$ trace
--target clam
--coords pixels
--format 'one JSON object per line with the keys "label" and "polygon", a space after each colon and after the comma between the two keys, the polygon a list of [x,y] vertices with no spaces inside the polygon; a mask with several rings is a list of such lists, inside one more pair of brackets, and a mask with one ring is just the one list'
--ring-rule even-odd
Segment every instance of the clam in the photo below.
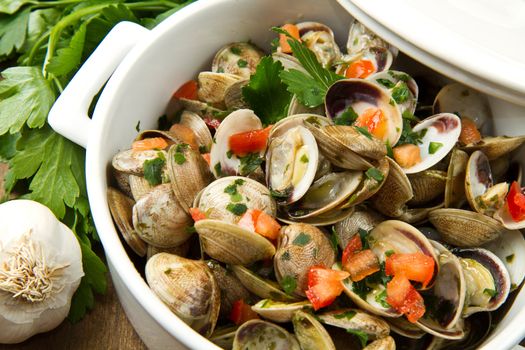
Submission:
{"label": "clam", "polygon": [[[344,79],[336,82],[328,89],[325,99],[326,116],[336,120],[340,120],[344,112],[357,115],[355,125],[367,128],[375,137],[384,142],[388,142],[393,147],[399,140],[403,126],[402,118],[400,110],[396,103],[392,98],[389,92],[372,82],[361,79]],[[373,129],[368,125],[374,125]]]}
{"label": "clam", "polygon": [[321,115],[310,113],[303,113],[299,114],[290,115],[282,119],[276,123],[274,125],[270,131],[269,138],[270,139],[276,138],[281,136],[289,130],[297,126],[302,126],[306,122],[314,125],[320,127],[331,125],[334,123],[328,118]]}
{"label": "clam", "polygon": [[252,310],[264,318],[278,323],[291,322],[293,317],[294,313],[300,310],[312,308],[312,304],[308,301],[292,302],[294,303],[274,301],[269,299],[264,299],[259,301],[259,302],[252,306]]}
{"label": "clam", "polygon": [[148,260],[155,255],[159,253],[168,253],[174,255],[180,256],[181,257],[185,257],[187,256],[190,249],[191,241],[192,240],[187,240],[187,241],[177,246],[166,248],[156,247],[152,245],[147,245],[146,255],[146,259]]}
{"label": "clam", "polygon": [[133,208],[133,225],[138,235],[147,243],[159,247],[171,247],[179,245],[185,242],[192,234],[188,229],[192,224],[191,217],[183,210],[173,192],[170,184],[163,184],[155,187],[153,190],[136,202]]}
{"label": "clam", "polygon": [[141,176],[144,174],[144,170],[143,166],[145,161],[150,161],[159,158],[166,158],[167,153],[162,150],[148,150],[136,151],[129,149],[131,150],[127,150],[119,152],[113,157],[112,161],[112,165],[115,170],[121,173],[127,174],[131,174]]}
{"label": "clam", "polygon": [[211,260],[205,262],[212,273],[216,281],[220,291],[220,317],[223,319],[227,319],[231,313],[234,302],[238,300],[242,300],[247,301],[251,299],[251,294],[242,284],[236,276],[225,268],[215,261]]}
{"label": "clam", "polygon": [[525,136],[517,136],[513,137],[505,136],[497,136],[495,137],[484,137],[480,142],[473,145],[468,145],[462,148],[466,151],[470,153],[479,150],[483,152],[487,157],[491,161],[507,155],[522,145],[525,141]]}
{"label": "clam", "polygon": [[198,83],[199,87],[198,92],[198,99],[220,109],[225,108],[224,102],[225,94],[228,87],[243,79],[236,75],[227,73],[201,72],[198,76]]}
{"label": "clam", "polygon": [[179,144],[170,148],[167,155],[167,167],[171,185],[174,194],[180,205],[188,214],[196,195],[200,191],[212,181],[212,175],[206,162],[199,152],[185,146],[185,144]]}
{"label": "clam", "polygon": [[492,311],[496,309],[504,303],[510,291],[510,276],[503,262],[494,253],[482,248],[472,248],[470,249],[459,249],[453,252],[460,258],[466,283],[466,294],[465,305],[463,311],[465,317],[477,312],[484,311]]}
{"label": "clam", "polygon": [[292,321],[295,334],[302,350],[319,350],[317,349],[335,350],[336,348],[330,336],[326,330],[314,315],[301,311],[297,311],[293,316]]}
{"label": "clam", "polygon": [[384,338],[388,336],[390,332],[389,324],[381,318],[358,309],[345,308],[332,311],[324,312],[318,315],[319,320],[323,323],[328,325],[345,329],[364,333],[372,340]]}
{"label": "clam", "polygon": [[482,130],[487,133],[492,131],[492,115],[489,103],[487,97],[479,92],[471,88],[458,83],[453,83],[444,86],[436,96],[433,105],[433,113],[454,113],[463,118],[468,118],[475,122],[477,128]]}
{"label": "clam", "polygon": [[483,248],[487,249],[495,254],[503,262],[509,273],[511,281],[511,289],[513,290],[519,287],[525,278],[525,265],[523,262],[525,251],[525,240],[522,233],[518,230],[512,230],[504,233],[494,240],[484,245]]}
{"label": "clam", "polygon": [[387,337],[376,340],[364,347],[363,350],[395,350],[396,348],[395,340],[391,336],[387,336]]}
{"label": "clam", "polygon": [[438,350],[442,349],[451,350],[472,350],[479,349],[481,343],[488,335],[493,328],[491,312],[483,312],[472,316],[464,320],[463,324],[464,334],[463,338],[460,340],[452,340],[438,337],[434,337],[426,349],[430,350]]}
{"label": "clam", "polygon": [[222,328],[217,327],[211,335],[209,339],[216,345],[224,349],[231,349],[233,345],[235,334],[238,328],[237,326],[227,326]]}
{"label": "clam", "polygon": [[373,163],[386,155],[386,146],[378,139],[374,138],[362,133],[357,129],[351,126],[342,125],[326,126],[322,127],[305,120],[305,125],[312,133],[322,154],[334,165],[344,169],[355,170],[366,170],[374,166]]}
{"label": "clam", "polygon": [[213,275],[204,262],[191,260],[166,253],[159,253],[147,261],[145,270],[147,282],[154,293],[182,320],[202,335],[207,336],[211,335],[215,327],[219,312],[220,300],[220,292]]}
{"label": "clam", "polygon": [[248,108],[247,104],[244,100],[242,93],[243,88],[249,83],[249,80],[241,80],[229,86],[226,90],[224,99],[225,105],[228,110],[234,110],[239,109]]}
{"label": "clam", "polygon": [[215,177],[240,174],[246,175],[255,170],[262,161],[262,157],[265,150],[252,154],[253,158],[248,155],[243,159],[232,153],[229,147],[229,140],[231,136],[235,134],[249,131],[262,129],[262,123],[252,110],[246,109],[241,109],[229,114],[221,123],[215,134],[215,142],[212,146],[210,154],[210,169]]}
{"label": "clam", "polygon": [[410,174],[416,173],[428,169],[436,164],[444,158],[452,149],[458,140],[461,130],[461,123],[460,118],[453,114],[447,113],[440,113],[427,118],[420,122],[413,128],[413,132],[422,133],[421,143],[417,145],[419,148],[421,158],[420,162],[408,168],[404,168],[405,173]]}
{"label": "clam", "polygon": [[260,320],[250,320],[238,328],[234,340],[232,350],[262,349],[285,350],[299,350],[301,349],[295,337],[283,328],[272,323]]}
{"label": "clam", "polygon": [[352,215],[334,225],[335,234],[337,235],[337,241],[341,249],[345,249],[349,241],[360,229],[368,231],[372,230],[376,226],[384,220],[382,216],[374,211],[374,210],[358,206]]}
{"label": "clam", "polygon": [[363,173],[358,171],[343,171],[345,172],[333,173],[326,175],[315,181],[302,198],[292,206],[284,208],[288,217],[293,220],[300,220],[310,218],[327,213],[339,207],[345,200],[351,196],[358,187],[363,177]]}
{"label": "clam", "polygon": [[446,208],[453,207],[458,208],[465,202],[465,178],[467,165],[469,157],[467,153],[457,148],[454,148],[451,153],[449,165],[447,172],[447,174],[444,197],[444,207]]}
{"label": "clam", "polygon": [[317,59],[324,68],[330,68],[334,62],[340,58],[341,54],[340,50],[335,40],[333,32],[329,27],[321,23],[315,22],[302,22],[296,24],[303,43],[316,55]]}
{"label": "clam", "polygon": [[463,310],[467,288],[462,266],[459,259],[441,244],[435,241],[430,241],[438,253],[438,259],[440,268],[433,287],[429,292],[423,295],[425,301],[426,311],[425,316],[417,321],[416,325],[425,331],[436,336],[451,339],[455,339],[463,337],[461,325],[459,323]]}
{"label": "clam", "polygon": [[419,90],[417,84],[414,79],[407,74],[403,72],[391,70],[383,71],[369,76],[367,79],[376,83],[388,91],[396,102],[402,114],[407,111],[412,114],[415,112]]}
{"label": "clam", "polygon": [[398,317],[396,318],[388,318],[387,321],[390,327],[391,331],[404,337],[412,339],[419,339],[428,334],[415,324],[410,322],[406,319],[402,317]]}
{"label": "clam", "polygon": [[245,288],[258,297],[264,299],[280,302],[284,302],[288,303],[297,301],[297,298],[284,292],[276,282],[263,278],[247,268],[239,265],[233,265],[229,267]]}
{"label": "clam", "polygon": [[132,199],[126,196],[114,188],[108,187],[107,196],[108,205],[112,216],[119,231],[130,248],[139,256],[145,256],[147,245],[138,235],[133,227],[132,220],[132,213],[134,202]]}
{"label": "clam", "polygon": [[448,208],[432,210],[428,216],[430,221],[436,228],[445,242],[461,247],[475,247],[492,241],[505,232],[505,228],[496,220],[487,216],[467,210]]}
{"label": "clam", "polygon": [[272,54],[272,59],[281,63],[286,71],[292,69],[297,70],[305,74],[309,75],[309,74],[301,64],[294,56],[290,55],[278,51],[273,53]]}
{"label": "clam", "polygon": [[263,51],[252,44],[247,42],[237,42],[223,46],[216,54],[212,63],[212,71],[218,73],[227,73],[242,77],[242,78],[249,79],[251,74],[254,74],[257,66],[259,62],[264,55]]}
{"label": "clam", "polygon": [[397,48],[393,47],[369,30],[358,21],[353,21],[350,27],[347,44],[346,46],[348,55],[350,56],[350,60],[354,60],[358,57],[362,57],[369,58],[374,63],[375,71],[378,72],[389,69],[398,52]]}
{"label": "clam", "polygon": [[447,173],[439,170],[427,170],[408,175],[413,191],[413,197],[408,203],[408,205],[418,206],[425,204],[443,196],[445,189],[447,177]]}
{"label": "clam", "polygon": [[308,287],[308,272],[310,267],[315,265],[332,266],[335,261],[335,254],[330,242],[326,235],[320,230],[313,226],[301,223],[296,223],[282,228],[279,236],[278,247],[274,259],[274,269],[277,280],[283,288],[291,285],[296,288],[290,288],[289,292],[301,296],[305,296],[304,292]]}
{"label": "clam", "polygon": [[[192,112],[203,118],[216,119],[216,117],[224,114],[226,112],[222,108],[220,109],[213,106],[207,103],[202,101],[183,98],[181,98],[176,101],[179,105],[179,110],[183,110],[187,111]],[[217,120],[217,124],[221,122]]]}
{"label": "clam", "polygon": [[387,158],[389,165],[389,173],[381,188],[371,199],[374,208],[384,215],[391,217],[398,217],[407,211],[406,203],[413,198],[413,190],[409,179],[402,169],[395,161],[388,157]]}
{"label": "clam", "polygon": [[[339,222],[343,220],[352,215],[354,211],[354,207],[350,207],[342,209],[339,207],[326,212],[311,217],[300,219],[300,222],[314,226],[325,226],[334,224]],[[285,215],[279,216],[279,220],[285,223],[290,224],[294,224],[298,221]]]}
{"label": "clam", "polygon": [[189,111],[183,111],[180,117],[180,124],[188,127],[194,132],[199,149],[204,151],[200,153],[206,153],[211,149],[212,143],[212,137],[210,131],[208,127],[202,118],[196,113]]}
{"label": "clam", "polygon": [[498,220],[506,229],[511,230],[520,230],[525,228],[525,219],[513,218],[509,210],[509,197],[512,193],[516,193],[515,198],[519,198],[518,196],[524,193],[524,188],[521,187],[520,182],[517,183],[517,189],[515,184],[512,185],[511,189],[507,195],[507,199],[505,205],[502,205],[494,214],[494,218]]}
{"label": "clam", "polygon": [[129,175],[128,179],[131,192],[134,200],[136,201],[140,200],[143,196],[150,192],[153,188],[153,186],[142,176],[133,175]]}
{"label": "clam", "polygon": [[280,136],[271,138],[266,156],[266,178],[268,186],[270,190],[277,193],[285,198],[282,202],[289,204],[297,201],[305,195],[314,180],[318,165],[319,153],[315,139],[310,131],[303,126],[299,125],[287,130]]}

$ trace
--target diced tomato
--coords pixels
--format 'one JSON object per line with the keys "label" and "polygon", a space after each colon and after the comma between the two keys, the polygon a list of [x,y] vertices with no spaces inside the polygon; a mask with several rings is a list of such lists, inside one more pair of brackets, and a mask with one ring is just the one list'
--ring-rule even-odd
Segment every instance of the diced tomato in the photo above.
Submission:
{"label": "diced tomato", "polygon": [[387,119],[383,112],[380,108],[368,108],[358,117],[355,123],[356,126],[363,127],[367,128],[370,133],[382,141],[385,136],[387,131]]}
{"label": "diced tomato", "polygon": [[279,232],[281,228],[280,224],[271,216],[264,212],[260,210],[254,209],[249,209],[243,215],[237,224],[242,227],[248,230],[253,231],[273,241],[278,238]]}
{"label": "diced tomato", "polygon": [[423,316],[425,312],[425,307],[423,298],[410,283],[410,282],[404,275],[395,275],[391,281],[387,283],[387,296],[386,301],[397,311],[405,315],[409,321],[413,323]]}
{"label": "diced tomato", "polygon": [[209,166],[211,163],[211,157],[210,153],[204,153],[206,154],[201,154],[201,155],[208,164]]}
{"label": "diced tomato", "polygon": [[192,218],[195,222],[199,221],[200,220],[206,219],[206,215],[197,208],[190,208],[189,211]]}
{"label": "diced tomato", "polygon": [[309,300],[312,304],[315,310],[316,310],[329,305],[335,300],[335,298],[341,294],[343,290],[343,286],[341,281],[348,277],[349,273],[345,271],[339,271],[330,269],[320,266],[313,266],[309,268],[308,277],[308,288],[305,292]]}
{"label": "diced tomato", "polygon": [[358,251],[362,250],[362,242],[359,234],[356,233],[349,241],[342,254],[342,262],[343,268],[347,263],[349,258],[353,255]]}
{"label": "diced tomato", "polygon": [[196,138],[196,136],[192,129],[184,125],[180,124],[174,124],[170,127],[169,132],[171,133],[183,143],[188,144],[193,150],[198,151],[199,147]]}
{"label": "diced tomato", "polygon": [[348,262],[342,267],[350,273],[350,278],[355,282],[359,281],[372,274],[380,270],[379,262],[375,254],[370,249],[366,249],[358,252],[349,257]]}
{"label": "diced tomato", "polygon": [[182,85],[174,94],[173,96],[176,98],[182,98],[194,100],[198,99],[197,93],[198,87],[197,81],[191,80]]}
{"label": "diced tomato", "polygon": [[218,119],[209,117],[204,117],[203,119],[205,123],[208,127],[217,130],[220,125],[221,122]]}
{"label": "diced tomato", "polygon": [[[279,44],[282,52],[285,53],[292,53],[292,49],[288,43],[289,38],[284,34],[279,34]],[[285,30],[294,38],[300,41],[300,37],[299,30],[297,26],[293,24],[286,24],[281,27],[281,29]]]}
{"label": "diced tomato", "polygon": [[395,254],[387,257],[385,264],[385,271],[386,275],[391,276],[403,275],[411,281],[420,282],[424,289],[430,282],[434,274],[435,262],[433,258],[420,252],[415,253]]}
{"label": "diced tomato", "polygon": [[155,137],[153,138],[146,138],[142,140],[138,140],[133,142],[132,145],[132,150],[135,151],[139,151],[157,149],[165,149],[168,145],[167,141],[164,139],[160,137]]}
{"label": "diced tomato", "polygon": [[459,138],[459,142],[465,145],[470,144],[475,144],[481,141],[481,135],[474,121],[469,118],[463,117],[465,118],[461,118],[461,132]]}
{"label": "diced tomato", "polygon": [[364,79],[376,71],[374,64],[369,60],[359,60],[354,62],[346,69],[345,74],[345,78],[360,78]]}
{"label": "diced tomato", "polygon": [[230,136],[229,141],[229,148],[235,155],[242,156],[250,153],[262,151],[266,148],[268,136],[272,126],[268,126],[267,128],[258,130],[254,130],[245,132],[238,133]]}
{"label": "diced tomato", "polygon": [[394,159],[401,167],[405,168],[409,168],[421,162],[421,156],[419,147],[415,145],[411,144],[405,144],[403,145],[397,146],[392,149],[393,153]]}
{"label": "diced tomato", "polygon": [[509,192],[507,196],[507,206],[509,213],[514,221],[517,222],[521,221],[525,219],[525,195],[519,185],[515,180],[511,186]]}
{"label": "diced tomato", "polygon": [[241,298],[233,303],[231,312],[229,318],[231,321],[237,325],[240,325],[250,320],[255,319],[259,319],[258,314],[252,310],[250,305],[245,303]]}

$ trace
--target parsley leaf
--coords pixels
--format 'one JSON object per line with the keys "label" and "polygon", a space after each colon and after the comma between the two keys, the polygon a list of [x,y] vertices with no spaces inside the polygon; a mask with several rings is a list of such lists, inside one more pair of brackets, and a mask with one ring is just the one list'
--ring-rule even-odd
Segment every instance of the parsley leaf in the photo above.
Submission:
{"label": "parsley leaf", "polygon": [[6,57],[10,55],[15,51],[19,51],[23,46],[26,39],[27,27],[29,19],[30,9],[27,9],[17,14],[9,16],[3,16],[0,20],[0,57]]}
{"label": "parsley leaf", "polygon": [[48,81],[42,77],[41,70],[36,67],[14,67],[6,69],[2,72],[3,80],[0,81],[0,135],[7,132],[14,133],[20,131],[26,122],[30,128],[39,128],[44,125],[48,113],[55,100],[55,94]]}
{"label": "parsley leaf", "polygon": [[292,276],[289,275],[285,276],[281,279],[280,284],[284,291],[288,294],[292,294],[295,290],[297,286],[297,282],[295,278]]}
{"label": "parsley leaf", "polygon": [[24,5],[26,4],[30,4],[34,2],[33,0],[0,0],[0,13],[10,14],[14,14],[18,10]]}
{"label": "parsley leaf", "polygon": [[375,301],[385,308],[389,308],[391,307],[389,303],[386,300],[387,294],[386,289],[379,293],[375,296]]}
{"label": "parsley leaf", "polygon": [[486,294],[492,298],[498,295],[497,291],[494,289],[485,288],[483,291],[484,294]]}
{"label": "parsley leaf", "polygon": [[226,207],[226,209],[235,215],[240,216],[244,214],[247,210],[247,206],[245,204],[241,203],[229,203]]}
{"label": "parsley leaf", "polygon": [[354,126],[355,130],[357,131],[368,138],[368,139],[372,139],[374,137],[370,133],[367,128],[356,126]]}
{"label": "parsley leaf", "polygon": [[300,232],[297,236],[292,242],[293,245],[304,247],[305,246],[311,241],[311,237],[309,234],[302,232]]}
{"label": "parsley leaf", "polygon": [[[155,186],[162,183],[162,171],[165,164],[165,160],[164,160],[159,157],[153,159],[145,160],[143,164],[144,173],[144,177],[151,186]],[[178,164],[176,156],[175,160]],[[181,154],[176,152],[175,157],[177,154]]]}
{"label": "parsley leaf", "polygon": [[334,123],[337,125],[351,125],[357,120],[358,116],[357,114],[351,106],[347,106],[349,107],[343,112],[334,118]]}
{"label": "parsley leaf", "polygon": [[353,318],[356,314],[356,312],[352,310],[351,310],[338,314],[334,314],[334,318],[339,319],[341,319],[345,318],[349,320]]}
{"label": "parsley leaf", "polygon": [[65,75],[77,68],[80,64],[86,36],[86,24],[83,24],[75,33],[71,39],[68,46],[58,50],[55,56],[51,58],[50,62],[46,65],[46,71],[57,76]]}
{"label": "parsley leaf", "polygon": [[410,92],[409,91],[407,84],[405,82],[401,81],[392,89],[392,98],[399,104],[406,102],[409,97]]}
{"label": "parsley leaf", "polygon": [[382,182],[384,179],[384,175],[376,168],[369,168],[365,173],[365,174],[368,179],[373,179],[377,181],[378,182]]}
{"label": "parsley leaf", "polygon": [[324,103],[324,98],[326,91],[315,79],[296,69],[291,69],[286,71],[282,71],[279,76],[287,86],[287,90],[295,95],[302,105],[309,107],[316,107]]}
{"label": "parsley leaf", "polygon": [[429,154],[433,154],[437,152],[442,146],[443,148],[443,143],[437,142],[430,142],[428,148],[428,150]]}
{"label": "parsley leaf", "polygon": [[383,79],[379,78],[381,79],[376,79],[377,82],[385,87],[389,89],[393,88],[395,85],[391,80],[385,79]]}
{"label": "parsley leaf", "polygon": [[250,153],[245,156],[241,157],[239,157],[240,163],[240,170],[239,168],[240,175],[245,176],[253,172],[254,171],[262,164],[263,160],[264,159],[259,156],[259,153]]}
{"label": "parsley leaf", "polygon": [[362,347],[365,347],[368,341],[368,334],[360,330],[348,329],[346,331],[351,334],[352,334],[358,337],[359,340]]}
{"label": "parsley leaf", "polygon": [[273,61],[272,57],[263,57],[257,66],[256,71],[250,78],[250,82],[242,88],[242,95],[245,101],[265,125],[273,124],[283,118],[287,116],[287,109],[291,99],[291,94],[287,91],[286,86],[279,78],[279,74],[284,69],[281,63],[277,61]]}

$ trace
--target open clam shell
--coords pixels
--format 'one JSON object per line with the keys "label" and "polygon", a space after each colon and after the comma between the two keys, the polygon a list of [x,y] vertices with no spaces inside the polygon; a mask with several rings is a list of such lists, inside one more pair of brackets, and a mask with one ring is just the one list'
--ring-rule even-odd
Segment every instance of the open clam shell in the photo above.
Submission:
{"label": "open clam shell", "polygon": [[510,153],[515,150],[522,145],[525,141],[525,136],[517,136],[513,137],[505,136],[498,136],[494,137],[484,137],[480,142],[473,145],[468,145],[462,148],[466,151],[470,153],[479,150],[483,152],[491,161],[504,156]]}
{"label": "open clam shell", "polygon": [[498,221],[487,216],[467,210],[448,208],[432,210],[428,216],[430,221],[436,228],[445,242],[461,247],[474,247],[482,245],[496,239],[507,230]]}
{"label": "open clam shell", "polygon": [[244,80],[241,80],[231,85],[227,88],[225,92],[224,101],[225,105],[228,110],[234,110],[238,109],[249,108],[248,104],[244,100],[242,93],[243,88],[249,83],[248,79]]}
{"label": "open clam shell", "polygon": [[303,301],[291,303],[279,302],[268,299],[264,299],[259,301],[259,302],[252,306],[252,310],[254,311],[264,318],[271,321],[280,323],[291,322],[293,317],[294,313],[300,310],[307,309],[312,309],[312,304],[308,301]]}
{"label": "open clam shell", "polygon": [[180,118],[180,124],[186,126],[191,129],[195,133],[196,141],[200,148],[204,151],[203,153],[210,152],[213,141],[211,133],[208,127],[202,118],[196,113],[189,111],[183,111]]}
{"label": "open clam shell", "polygon": [[428,169],[436,164],[444,158],[452,149],[455,145],[459,137],[461,130],[461,123],[460,118],[453,114],[449,113],[442,113],[432,116],[420,122],[413,128],[413,132],[424,133],[420,144],[418,144],[422,161],[408,168],[404,168],[405,173],[410,174],[416,173]]}
{"label": "open clam shell", "polygon": [[335,224],[343,220],[352,215],[354,211],[354,207],[343,208],[345,209],[336,208],[321,214],[307,218],[298,219],[298,220],[288,217],[286,213],[278,217],[280,221],[289,224],[293,224],[299,222],[307,224],[314,226],[325,226]]}
{"label": "open clam shell", "polygon": [[335,350],[336,348],[330,336],[321,323],[317,320],[315,316],[300,310],[293,315],[292,321],[295,334],[302,350],[319,350],[317,349]]}
{"label": "open clam shell", "polygon": [[399,108],[388,92],[376,84],[372,82],[361,79],[344,79],[336,82],[329,88],[326,94],[325,100],[326,116],[332,119],[336,118],[350,109],[358,116],[357,123],[361,122],[359,117],[373,110],[379,111],[383,117],[382,120],[384,127],[370,132],[379,139],[384,142],[388,141],[390,145],[394,146],[400,138],[403,125],[401,113]]}
{"label": "open clam shell", "polygon": [[459,249],[453,252],[460,258],[461,265],[462,265],[467,287],[465,305],[463,312],[465,317],[477,312],[484,311],[493,311],[503,304],[507,298],[510,291],[510,276],[503,262],[494,253],[482,248],[473,248],[471,249]]}
{"label": "open clam shell", "polygon": [[419,339],[428,334],[419,327],[413,323],[409,322],[406,318],[402,317],[398,317],[396,318],[389,318],[386,320],[388,323],[392,332],[396,333],[404,337],[412,339]]}
{"label": "open clam shell", "polygon": [[217,327],[214,331],[210,336],[209,340],[216,345],[224,349],[231,349],[233,345],[235,334],[238,328],[237,326],[228,326],[224,327]]}
{"label": "open clam shell", "polygon": [[[354,55],[364,51],[367,51],[373,48],[382,48],[390,51],[390,64],[395,56],[397,56],[398,50],[379,37],[374,33],[366,28],[363,24],[356,20],[354,20],[350,26],[346,48],[349,55]],[[377,70],[380,71],[388,69],[390,65],[388,67]]]}
{"label": "open clam shell", "polygon": [[294,56],[277,51],[273,53],[272,54],[272,59],[275,61],[279,61],[283,66],[285,70],[288,70],[293,69],[298,70],[307,75],[309,75],[309,74],[296,58]]}
{"label": "open clam shell", "polygon": [[301,113],[299,114],[294,114],[282,119],[275,124],[271,130],[269,135],[269,139],[281,136],[286,132],[294,127],[304,125],[305,122],[321,127],[329,125],[333,125],[333,122],[328,118],[321,115],[310,113]]}
{"label": "open clam shell", "polygon": [[155,294],[181,319],[202,335],[207,336],[211,335],[215,327],[219,313],[220,299],[219,288],[211,272],[204,262],[191,260],[166,253],[159,253],[147,261],[145,271],[148,284]]}
{"label": "open clam shell", "polygon": [[238,328],[234,340],[232,350],[259,349],[288,350],[299,350],[301,349],[295,337],[283,328],[277,325],[261,320],[252,320],[248,321]]}
{"label": "open clam shell", "polygon": [[300,114],[310,113],[318,115],[322,115],[325,113],[323,105],[318,106],[313,108],[305,106],[299,102],[299,101],[296,95],[293,95],[288,108],[287,115],[290,116]]}
{"label": "open clam shell", "polygon": [[374,82],[378,84],[389,92],[397,103],[401,113],[407,111],[413,114],[416,108],[419,91],[417,84],[414,79],[407,74],[403,72],[391,70],[383,71],[369,76],[366,79]]}
{"label": "open clam shell", "polygon": [[288,303],[300,300],[296,297],[285,293],[276,282],[262,278],[254,272],[243,266],[237,265],[233,265],[229,267],[247,290],[248,290],[259,298]]}
{"label": "open clam shell", "polygon": [[467,153],[457,148],[454,148],[451,153],[449,165],[447,172],[444,200],[444,207],[447,208],[451,207],[458,208],[465,202],[465,181],[466,169],[469,157]]}
{"label": "open clam shell", "polygon": [[384,338],[390,334],[390,326],[386,321],[379,317],[365,312],[359,309],[354,309],[347,308],[324,312],[318,315],[319,320],[323,323],[331,326],[363,332],[372,340]]}
{"label": "open clam shell", "polygon": [[201,72],[198,76],[198,86],[199,84],[198,94],[199,100],[203,101],[216,107],[221,109],[225,107],[224,101],[226,90],[235,83],[244,79],[237,75],[227,73],[205,72]]}
{"label": "open clam shell", "polygon": [[164,160],[167,154],[166,151],[160,150],[151,150],[135,151],[130,149],[130,150],[121,151],[114,156],[112,160],[112,165],[115,170],[122,173],[127,174],[131,174],[135,175],[142,176],[144,172],[143,166],[145,161],[155,159],[164,156]]}
{"label": "open clam shell", "polygon": [[305,195],[314,180],[318,167],[319,153],[315,139],[311,132],[302,125],[299,125],[285,131],[282,135],[271,138],[266,156],[266,181],[270,190],[286,196],[284,203],[289,204],[297,201]]}
{"label": "open clam shell", "polygon": [[341,54],[340,50],[335,40],[333,32],[329,27],[321,23],[315,22],[301,22],[296,24],[302,41],[316,56],[321,65],[326,68],[330,68],[332,64],[340,58]]}
{"label": "open clam shell", "polygon": [[363,177],[363,173],[359,171],[343,171],[345,172],[333,173],[326,175],[315,181],[302,198],[291,207],[286,208],[287,214],[291,220],[300,220],[310,218],[330,211],[340,206],[345,200],[351,196],[358,187],[361,182]]}
{"label": "open clam shell", "polygon": [[391,336],[387,336],[387,337],[375,340],[362,349],[365,350],[394,350],[396,349],[396,345],[395,340]]}
{"label": "open clam shell", "polygon": [[447,173],[439,170],[426,170],[408,176],[412,186],[414,196],[408,203],[408,205],[415,206],[420,206],[440,197],[444,194],[446,185]]}
{"label": "open clam shell", "polygon": [[213,60],[211,68],[213,72],[220,73],[227,73],[242,77],[249,80],[251,74],[254,74],[257,66],[259,62],[264,55],[263,51],[252,44],[247,42],[235,42],[224,46],[217,52]]}
{"label": "open clam shell", "polygon": [[130,198],[126,196],[114,188],[108,187],[107,194],[108,205],[112,216],[118,229],[126,243],[138,255],[143,257],[146,253],[147,245],[136,232],[133,226],[132,219],[132,214],[133,206],[135,202]]}
{"label": "open clam shell", "polygon": [[[221,123],[215,134],[215,142],[212,146],[210,154],[210,169],[215,177],[240,174],[245,176],[250,172],[242,167],[240,158],[230,152],[229,145],[229,139],[232,135],[243,132],[262,129],[262,123],[252,110],[246,109],[241,109],[229,114]],[[262,158],[264,151],[259,153]]]}
{"label": "open clam shell", "polygon": [[311,225],[300,223],[296,223],[282,228],[279,236],[278,247],[274,259],[274,269],[277,280],[283,287],[284,282],[288,283],[292,279],[295,283],[296,287],[293,293],[301,296],[305,296],[305,291],[308,287],[308,272],[311,266],[331,266],[334,264],[336,257],[330,241],[322,231]]}
{"label": "open clam shell", "polygon": [[406,203],[413,198],[413,190],[409,179],[402,169],[395,161],[388,157],[387,158],[389,165],[389,173],[380,190],[370,199],[375,209],[384,215],[391,217],[398,217],[406,212]]}
{"label": "open clam shell", "polygon": [[350,239],[361,229],[368,231],[372,230],[376,226],[384,220],[384,218],[373,210],[365,207],[358,206],[352,215],[334,225],[334,229],[337,236],[338,243],[341,249],[345,249]]}

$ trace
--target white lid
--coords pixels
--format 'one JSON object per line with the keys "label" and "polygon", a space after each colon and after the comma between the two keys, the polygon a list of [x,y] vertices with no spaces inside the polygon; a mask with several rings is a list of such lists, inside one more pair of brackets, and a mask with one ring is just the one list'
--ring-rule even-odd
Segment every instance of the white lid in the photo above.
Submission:
{"label": "white lid", "polygon": [[512,102],[525,105],[525,1],[521,0],[494,1],[490,0],[443,0],[437,1],[423,0],[338,0],[354,17],[377,34],[407,54],[440,72],[475,88]]}

